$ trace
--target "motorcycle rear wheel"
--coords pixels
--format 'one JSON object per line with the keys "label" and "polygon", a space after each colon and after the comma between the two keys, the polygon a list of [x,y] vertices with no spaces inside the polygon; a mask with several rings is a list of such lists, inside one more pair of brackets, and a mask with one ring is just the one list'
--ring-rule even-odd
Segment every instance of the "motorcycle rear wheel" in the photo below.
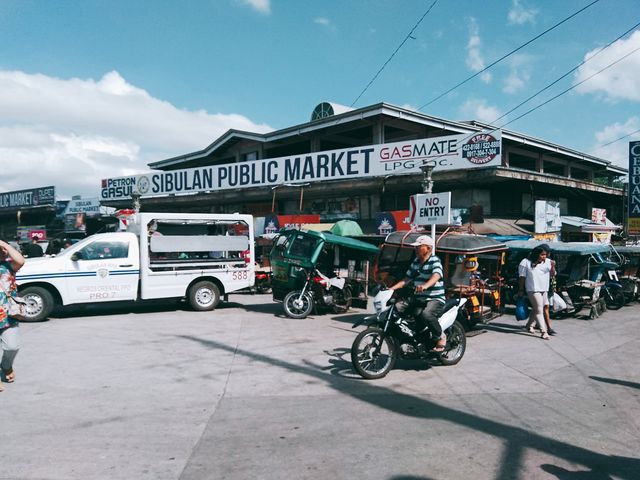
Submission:
{"label": "motorcycle rear wheel", "polygon": [[376,327],[369,327],[358,334],[352,345],[351,352],[351,356],[352,364],[357,373],[366,379],[378,379],[386,376],[393,367],[397,357],[397,350],[395,342],[391,337],[383,336],[383,330]]}
{"label": "motorcycle rear wheel", "polygon": [[286,295],[283,302],[284,312],[288,317],[296,319],[304,319],[310,314],[313,309],[314,304],[313,299],[310,294],[306,293],[300,299],[300,291],[292,291]]}
{"label": "motorcycle rear wheel", "polygon": [[466,338],[465,331],[462,325],[459,321],[455,321],[445,332],[447,336],[446,350],[438,354],[438,360],[442,365],[449,366],[457,364],[462,358],[466,350]]}
{"label": "motorcycle rear wheel", "polygon": [[341,290],[337,289],[333,289],[334,300],[333,311],[336,314],[346,313],[350,309],[352,302],[352,294],[351,290],[347,285]]}

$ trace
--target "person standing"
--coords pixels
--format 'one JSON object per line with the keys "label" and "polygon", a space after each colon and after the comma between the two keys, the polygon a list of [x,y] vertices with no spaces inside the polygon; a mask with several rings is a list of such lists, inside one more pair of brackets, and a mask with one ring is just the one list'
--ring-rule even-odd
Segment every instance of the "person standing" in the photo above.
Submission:
{"label": "person standing", "polygon": [[[532,310],[530,320],[534,319],[537,323],[542,333],[541,339],[549,340],[549,336],[546,323],[544,316],[544,307],[549,305],[548,294],[550,282],[550,276],[553,269],[551,260],[547,258],[550,248],[545,244],[534,247],[528,257],[523,259],[520,263],[518,268],[519,280],[519,286],[518,297],[523,296],[526,291]],[[529,333],[535,333],[532,324],[528,328]]]}
{"label": "person standing", "polygon": [[411,245],[415,247],[416,256],[405,275],[404,279],[391,286],[390,290],[396,290],[404,287],[407,283],[412,282],[415,288],[415,295],[413,305],[415,319],[423,323],[419,328],[419,334],[428,329],[437,340],[434,352],[441,352],[445,350],[446,344],[446,337],[438,320],[444,310],[445,298],[445,293],[442,264],[439,258],[433,254],[434,248],[434,241],[430,236],[421,235]]}
{"label": "person standing", "polygon": [[[12,383],[15,379],[15,374],[13,368],[13,362],[17,354],[20,347],[20,342],[18,321],[12,318],[8,314],[8,308],[9,301],[8,296],[15,296],[17,291],[15,279],[15,273],[25,264],[25,259],[19,251],[4,241],[0,240],[0,358],[1,356],[0,365],[4,379],[7,383]],[[1,392],[4,388],[0,382],[0,390]]]}
{"label": "person standing", "polygon": [[44,254],[42,247],[38,244],[38,240],[35,236],[31,238],[31,243],[25,244],[22,249],[25,256],[29,258],[36,257],[42,257]]}

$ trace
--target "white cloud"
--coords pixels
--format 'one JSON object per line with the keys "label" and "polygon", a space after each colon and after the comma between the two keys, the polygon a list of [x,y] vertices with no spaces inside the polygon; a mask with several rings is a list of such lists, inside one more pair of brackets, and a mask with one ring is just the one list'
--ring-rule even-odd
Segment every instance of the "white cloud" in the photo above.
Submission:
{"label": "white cloud", "polygon": [[527,8],[522,4],[520,0],[512,0],[512,5],[508,13],[508,23],[510,24],[521,25],[527,23],[535,24],[535,18],[538,13],[536,9],[531,8]]}
{"label": "white cloud", "polygon": [[502,116],[502,112],[497,107],[487,104],[487,101],[483,99],[469,99],[460,108],[460,112],[463,117],[468,120],[477,120],[486,123],[490,123]]}
{"label": "white cloud", "polygon": [[271,5],[270,0],[237,0],[241,3],[249,6],[255,10],[263,14],[271,14]]}
{"label": "white cloud", "polygon": [[516,94],[526,87],[531,77],[531,68],[533,57],[526,54],[513,55],[509,60],[509,73],[503,82],[503,92],[510,94]]}
{"label": "white cloud", "polygon": [[230,128],[259,132],[270,131],[270,126],[256,124],[244,116],[236,114],[210,114],[203,110],[193,111],[179,109],[167,102],[150,96],[146,91],[130,84],[115,71],[107,73],[98,81],[91,79],[61,79],[39,74],[0,70],[0,167],[3,172],[0,182],[0,192],[54,185],[60,198],[78,194],[93,196],[98,194],[101,179],[148,171],[147,163],[202,149]]}
{"label": "white cloud", "polygon": [[331,21],[328,19],[324,17],[317,17],[313,19],[314,23],[325,26],[327,26],[331,25]]}
{"label": "white cloud", "polygon": [[[640,51],[637,51],[628,57],[577,87],[577,91],[581,93],[600,93],[610,100],[622,99],[640,101]],[[575,75],[574,84],[586,79],[608,65],[628,54],[634,50],[640,48],[640,30],[636,30],[629,38],[618,41],[579,68]],[[596,49],[586,53],[585,60],[594,56],[600,49]]]}
{"label": "white cloud", "polygon": [[[481,71],[485,66],[484,58],[481,53],[481,39],[479,33],[479,28],[475,18],[471,17],[469,24],[469,31],[470,37],[467,46],[467,53],[466,64],[472,71],[477,72]],[[481,80],[488,84],[491,80],[491,74],[488,72],[483,72],[480,76]]]}
{"label": "white cloud", "polygon": [[507,77],[505,78],[504,83],[503,91],[506,93],[513,94],[517,93],[526,87],[527,84],[530,79],[530,72],[516,69],[513,69]]}
{"label": "white cloud", "polygon": [[601,145],[611,142],[640,129],[640,117],[633,116],[623,123],[618,122],[607,126],[603,129],[595,133],[596,144],[590,153],[596,156],[611,161],[617,165],[626,168],[628,167],[628,159],[629,141],[640,140],[640,133],[635,135],[603,147]]}

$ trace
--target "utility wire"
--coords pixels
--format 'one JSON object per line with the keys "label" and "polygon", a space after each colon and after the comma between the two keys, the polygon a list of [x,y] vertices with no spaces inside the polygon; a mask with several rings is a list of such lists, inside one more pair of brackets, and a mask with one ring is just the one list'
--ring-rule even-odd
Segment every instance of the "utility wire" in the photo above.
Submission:
{"label": "utility wire", "polygon": [[525,112],[519,116],[500,126],[498,129],[501,129],[538,109],[570,91],[594,77],[613,66],[620,62],[639,50],[640,50],[640,46],[625,55],[604,67],[590,76],[566,89],[553,97],[531,109]]}
{"label": "utility wire", "polygon": [[639,26],[640,26],[640,22],[639,22],[602,48],[589,58],[584,60],[579,64],[558,78],[554,81],[532,95],[499,117],[488,123],[494,124],[519,108],[560,81],[568,76],[589,61],[590,61],[609,47],[614,43],[622,38]]}
{"label": "utility wire", "polygon": [[410,38],[412,39],[416,38],[412,36],[413,33],[420,24],[435,5],[438,0],[434,0],[433,2],[422,16],[409,32],[404,39],[392,54],[385,62],[382,66],[377,72],[371,80],[357,97],[351,104],[350,107],[353,107],[357,102],[373,83],[397,53],[402,47]]}
{"label": "utility wire", "polygon": [[419,111],[428,106],[479,75],[483,73],[497,64],[536,40],[553,30],[598,2],[600,0],[595,0],[590,3],[536,36],[493,62],[481,70],[470,76],[465,79],[418,108]]}
{"label": "utility wire", "polygon": [[626,138],[637,133],[640,133],[640,129],[638,129],[614,140],[596,147],[593,151],[595,151],[610,145]]}

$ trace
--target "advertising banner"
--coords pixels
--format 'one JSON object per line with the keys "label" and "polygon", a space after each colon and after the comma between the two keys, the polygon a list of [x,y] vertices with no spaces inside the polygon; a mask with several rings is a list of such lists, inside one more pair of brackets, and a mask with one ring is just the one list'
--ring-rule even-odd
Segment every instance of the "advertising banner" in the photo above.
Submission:
{"label": "advertising banner", "polygon": [[386,235],[396,231],[411,230],[410,215],[410,210],[401,210],[399,211],[395,211],[377,212],[375,218],[377,234]]}
{"label": "advertising banner", "polygon": [[640,235],[640,141],[629,142],[629,180],[628,203],[628,235]]}
{"label": "advertising banner", "polygon": [[309,224],[320,223],[320,215],[269,215],[265,217],[264,228],[264,234],[271,234],[278,233],[283,228],[294,228],[299,229],[304,224]]}
{"label": "advertising banner", "polygon": [[606,209],[598,208],[592,208],[591,222],[601,224],[606,226],[607,220]]}
{"label": "advertising banner", "polygon": [[424,225],[449,225],[451,222],[451,192],[441,192],[443,193],[418,194],[410,196],[410,223],[421,226]]}
{"label": "advertising banner", "polygon": [[55,205],[55,187],[52,186],[2,193],[0,193],[0,210],[7,209],[16,209],[40,206],[45,205]]}
{"label": "advertising banner", "polygon": [[319,152],[293,156],[169,171],[160,171],[137,175],[103,179],[101,186],[101,200],[129,199],[132,193],[144,196],[157,196],[278,185],[379,176],[411,174],[421,173],[420,167],[425,162],[434,164],[434,171],[462,169],[501,165],[502,159],[501,131],[489,134],[479,133],[471,135],[464,134]]}
{"label": "advertising banner", "polygon": [[535,223],[534,230],[536,234],[541,234],[560,231],[562,227],[560,212],[560,203],[554,201],[536,200],[535,205]]}

